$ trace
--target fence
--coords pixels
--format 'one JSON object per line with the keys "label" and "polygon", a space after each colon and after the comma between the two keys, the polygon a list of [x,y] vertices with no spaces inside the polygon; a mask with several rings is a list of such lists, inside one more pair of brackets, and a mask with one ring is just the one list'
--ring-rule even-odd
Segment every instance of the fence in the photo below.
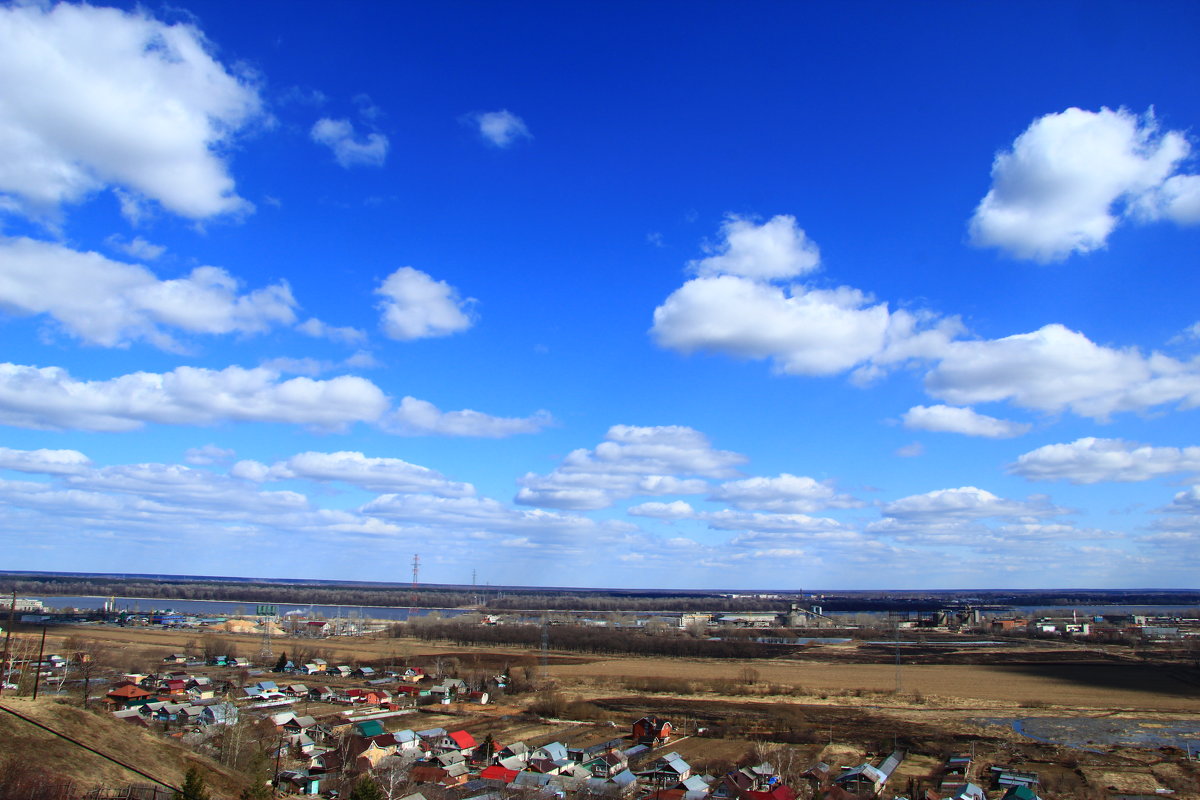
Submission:
{"label": "fence", "polygon": [[112,788],[100,788],[92,789],[82,796],[82,800],[170,800],[174,796],[174,792],[163,787],[147,784],[143,784]]}

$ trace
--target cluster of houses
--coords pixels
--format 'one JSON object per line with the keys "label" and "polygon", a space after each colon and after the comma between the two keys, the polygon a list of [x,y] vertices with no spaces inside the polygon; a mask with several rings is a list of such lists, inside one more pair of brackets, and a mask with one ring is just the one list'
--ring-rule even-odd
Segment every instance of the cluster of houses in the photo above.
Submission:
{"label": "cluster of houses", "polygon": [[[347,736],[340,737],[311,718],[282,714],[273,719],[287,738],[285,746],[292,754],[301,753],[303,764],[279,773],[278,784],[298,794],[318,794],[325,777],[346,772],[384,776],[397,773],[416,786],[434,785],[466,800],[494,800],[524,789],[527,796],[547,798],[583,797],[622,800],[796,800],[798,786],[787,786],[774,766],[766,762],[733,770],[719,777],[696,773],[678,752],[666,752],[673,733],[669,721],[647,716],[634,723],[631,735],[586,744],[567,744],[556,740],[536,747],[519,741],[502,745],[490,736],[479,742],[469,731],[435,728],[387,733],[379,720],[357,722]],[[896,750],[877,764],[868,762],[836,772],[824,763],[817,763],[792,779],[803,783],[809,796],[829,800],[856,800],[880,796],[906,755]],[[936,789],[912,796],[930,800],[986,800],[987,793],[969,779],[973,767],[970,756],[955,756],[946,761]],[[1005,800],[1038,800],[1036,775],[999,768],[992,771]],[[890,795],[902,799],[899,789]]]}
{"label": "cluster of houses", "polygon": [[[298,666],[287,661],[285,672],[322,677],[322,685],[264,679],[244,686],[170,667],[195,666],[205,662],[190,661],[185,654],[173,654],[162,659],[168,670],[154,674],[131,673],[120,676],[104,697],[116,717],[131,722],[156,722],[184,728],[236,722],[238,708],[263,711],[300,702],[333,704],[351,706],[358,713],[396,712],[423,704],[461,702],[487,703],[490,695],[483,691],[471,691],[465,682],[456,678],[433,679],[421,669],[413,667],[381,674],[370,666],[329,665],[323,658]],[[205,665],[243,669],[251,667],[248,659],[216,656]],[[326,683],[346,679],[354,683]]]}
{"label": "cluster of houses", "polygon": [[194,676],[187,673],[177,672],[158,675],[126,674],[114,684],[103,699],[112,707],[114,717],[129,722],[145,725],[158,723],[166,727],[175,726],[193,728],[234,724],[238,717],[238,706],[222,698],[229,688],[227,683],[218,684],[206,676]]}
{"label": "cluster of houses", "polygon": [[[713,779],[692,775],[690,766],[675,752],[651,759],[652,751],[671,739],[671,723],[649,716],[634,724],[633,744],[626,736],[583,745],[555,741],[534,747],[520,741],[503,744],[489,736],[480,741],[468,731],[436,728],[385,732],[382,720],[366,718],[342,733],[310,718],[281,713],[272,719],[287,738],[282,746],[292,755],[300,754],[304,763],[279,774],[279,781],[296,793],[319,794],[322,780],[332,773],[372,773],[382,775],[399,770],[414,784],[433,784],[447,789],[459,787],[484,794],[507,787],[560,797],[586,790],[592,794],[631,799],[657,789],[663,800],[708,797]],[[630,765],[646,762],[636,769]]]}
{"label": "cluster of houses", "polygon": [[[269,721],[279,736],[273,754],[278,760],[276,787],[292,794],[322,795],[349,775],[399,776],[405,784],[436,786],[463,800],[496,800],[515,791],[542,798],[589,797],[636,800],[795,800],[801,783],[809,796],[829,800],[875,797],[889,789],[889,796],[901,797],[902,786],[888,787],[905,754],[901,751],[839,771],[819,762],[798,775],[790,772],[790,786],[769,762],[745,767],[717,776],[696,773],[681,754],[669,750],[676,731],[670,721],[651,715],[638,719],[625,737],[602,727],[589,740],[527,744],[521,741],[502,742],[461,729],[441,728],[386,730],[400,716],[415,714],[419,697],[465,700],[474,694],[461,679],[433,677],[414,667],[380,673],[371,667],[330,665],[319,659],[300,665],[285,665],[293,674],[326,675],[335,686],[262,679],[246,686],[178,669],[180,655],[171,655],[161,674],[124,674],[104,696],[116,718],[138,724],[176,730],[203,731],[211,726],[235,724],[241,715]],[[942,800],[986,800],[987,794],[971,779],[971,758],[963,756],[947,759],[935,790],[917,796]],[[1037,775],[1003,769],[993,776],[1008,800],[1037,800]],[[295,703],[346,704],[346,710],[324,708],[310,716]],[[234,668],[236,659],[212,659]]]}

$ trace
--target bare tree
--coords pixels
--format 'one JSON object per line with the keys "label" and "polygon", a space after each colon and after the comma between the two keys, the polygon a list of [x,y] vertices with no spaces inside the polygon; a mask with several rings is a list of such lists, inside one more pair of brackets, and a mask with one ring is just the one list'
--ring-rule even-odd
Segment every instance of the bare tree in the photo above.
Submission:
{"label": "bare tree", "polygon": [[375,773],[376,782],[382,790],[386,800],[399,800],[411,793],[411,784],[410,774],[413,763],[417,760],[417,754],[411,751],[405,751],[384,759]]}
{"label": "bare tree", "polygon": [[98,642],[90,640],[83,640],[69,656],[72,665],[81,682],[81,705],[85,708],[89,707],[91,686],[100,676],[102,669],[101,660],[104,650],[103,646]]}

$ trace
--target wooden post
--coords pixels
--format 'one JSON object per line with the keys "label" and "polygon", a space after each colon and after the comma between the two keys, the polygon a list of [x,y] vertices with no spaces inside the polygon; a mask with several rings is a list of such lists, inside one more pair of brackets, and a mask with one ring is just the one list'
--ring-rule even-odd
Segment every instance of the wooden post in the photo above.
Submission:
{"label": "wooden post", "polygon": [[44,653],[44,648],[47,629],[45,625],[42,628],[37,666],[35,669],[35,681],[33,691],[32,699],[36,700],[38,696]]}

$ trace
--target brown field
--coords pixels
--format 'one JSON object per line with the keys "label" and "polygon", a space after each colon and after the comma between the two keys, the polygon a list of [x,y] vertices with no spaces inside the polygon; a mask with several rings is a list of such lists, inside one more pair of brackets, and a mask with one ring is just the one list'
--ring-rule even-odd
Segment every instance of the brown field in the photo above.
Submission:
{"label": "brown field", "polygon": [[[1192,713],[1200,712],[1200,695],[1194,682],[1179,676],[1180,670],[1140,664],[1052,664],[995,666],[978,664],[901,666],[900,673],[901,694],[920,693],[930,703],[987,707],[995,705],[1062,706],[1071,708],[1153,710]],[[847,692],[887,693],[895,690],[897,681],[895,665],[774,661],[733,663],[626,658],[550,668],[553,675],[569,686],[575,680],[621,677],[671,677],[701,682],[716,679],[736,680],[747,665],[758,672],[760,682],[784,684],[800,688],[806,695],[833,696]]]}

